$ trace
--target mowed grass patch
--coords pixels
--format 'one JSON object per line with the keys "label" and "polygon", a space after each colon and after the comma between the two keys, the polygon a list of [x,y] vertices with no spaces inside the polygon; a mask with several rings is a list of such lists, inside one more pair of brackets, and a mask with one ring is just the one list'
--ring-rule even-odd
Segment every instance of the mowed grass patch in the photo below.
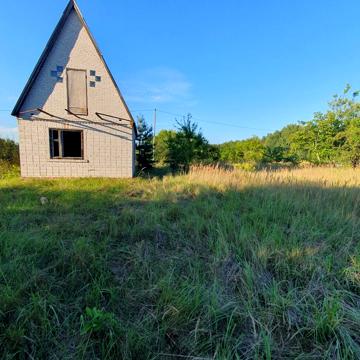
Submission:
{"label": "mowed grass patch", "polygon": [[3,359],[20,358],[71,359],[75,358],[134,359],[201,358],[208,359],[298,359],[321,358],[360,359],[360,187],[360,172],[348,169],[311,169],[250,173],[239,171],[230,172],[208,168],[194,168],[188,175],[166,176],[161,179],[82,179],[26,180],[14,177],[0,180],[0,352]]}

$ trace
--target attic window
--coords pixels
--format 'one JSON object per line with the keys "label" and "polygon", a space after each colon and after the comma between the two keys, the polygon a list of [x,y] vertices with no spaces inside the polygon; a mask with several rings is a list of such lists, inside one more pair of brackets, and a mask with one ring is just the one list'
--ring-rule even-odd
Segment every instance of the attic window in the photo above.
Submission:
{"label": "attic window", "polygon": [[53,129],[49,129],[50,151],[50,157],[53,159],[60,159],[64,158],[77,159],[83,159],[83,131],[79,130],[69,130]]}
{"label": "attic window", "polygon": [[88,115],[87,96],[87,77],[86,70],[72,69],[67,69],[67,86],[68,104],[68,108],[71,113],[78,115]]}

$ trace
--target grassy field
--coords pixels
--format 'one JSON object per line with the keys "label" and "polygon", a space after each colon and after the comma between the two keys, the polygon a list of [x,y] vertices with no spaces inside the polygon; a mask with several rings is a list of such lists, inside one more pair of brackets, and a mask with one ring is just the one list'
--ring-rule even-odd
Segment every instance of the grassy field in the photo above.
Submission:
{"label": "grassy field", "polygon": [[86,179],[24,180],[13,176],[0,181],[0,356],[4,359],[351,359],[360,359],[360,171],[348,169],[310,169],[270,172],[231,172],[202,168],[182,176],[147,179],[114,180],[110,179]]}

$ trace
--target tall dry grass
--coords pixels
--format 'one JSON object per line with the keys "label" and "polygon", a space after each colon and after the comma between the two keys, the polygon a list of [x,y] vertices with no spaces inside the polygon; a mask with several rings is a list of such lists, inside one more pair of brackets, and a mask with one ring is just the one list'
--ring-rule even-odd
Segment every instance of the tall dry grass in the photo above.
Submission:
{"label": "tall dry grass", "polygon": [[220,167],[204,166],[193,166],[188,174],[187,179],[191,181],[220,186],[233,186],[237,187],[248,186],[254,186],[268,184],[312,184],[324,187],[343,187],[360,186],[360,169],[346,168],[315,167],[311,168],[294,168],[274,170],[264,170],[251,172],[238,169],[227,170]]}

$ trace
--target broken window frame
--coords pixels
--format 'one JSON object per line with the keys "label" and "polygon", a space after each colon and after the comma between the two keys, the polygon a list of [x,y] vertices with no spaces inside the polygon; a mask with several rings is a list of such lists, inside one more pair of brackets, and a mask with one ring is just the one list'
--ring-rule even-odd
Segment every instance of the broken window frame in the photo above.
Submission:
{"label": "broken window frame", "polygon": [[[87,71],[86,69],[66,68],[67,88],[67,108],[72,114],[77,115],[82,115],[87,116],[88,114],[88,82]],[[85,90],[86,104],[86,108],[84,112],[81,112],[77,111],[70,107],[69,79],[69,71],[77,71],[84,72],[85,74]]]}
{"label": "broken window frame", "polygon": [[[84,135],[83,130],[64,129],[54,128],[49,128],[49,135],[50,155],[50,159],[54,159],[73,160],[83,160],[84,158]],[[81,155],[80,157],[76,157],[64,156],[64,146],[63,133],[65,132],[76,132],[80,133],[81,149]],[[59,156],[54,156],[54,143],[58,143]],[[55,140],[54,137],[54,132],[57,132],[57,137]]]}

